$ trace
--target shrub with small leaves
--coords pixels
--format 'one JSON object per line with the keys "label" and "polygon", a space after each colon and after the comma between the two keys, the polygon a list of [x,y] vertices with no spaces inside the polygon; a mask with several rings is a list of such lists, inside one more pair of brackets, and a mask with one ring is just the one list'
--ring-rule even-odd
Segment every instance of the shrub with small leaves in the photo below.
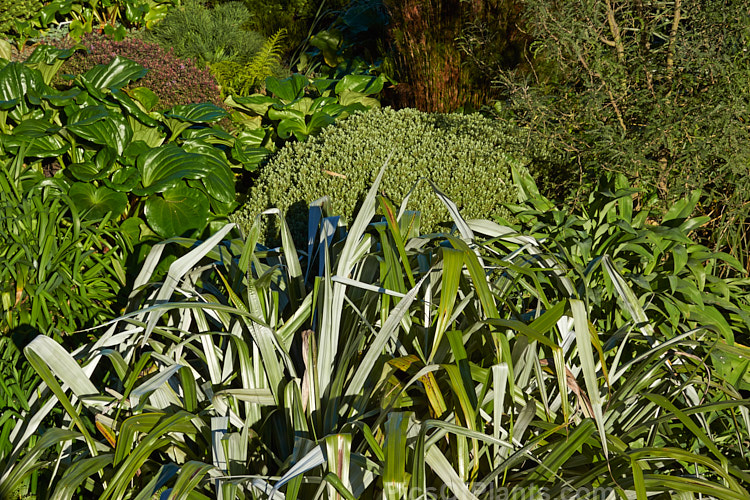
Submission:
{"label": "shrub with small leaves", "polygon": [[84,36],[81,42],[89,52],[80,51],[65,62],[60,74],[81,74],[100,64],[108,64],[118,55],[138,63],[148,70],[147,76],[130,86],[146,87],[152,90],[160,99],[155,108],[160,111],[169,109],[176,105],[181,105],[206,102],[221,105],[222,101],[216,81],[208,69],[199,69],[191,59],[179,59],[171,49],[165,49],[156,44],[133,38],[117,41],[95,34]]}
{"label": "shrub with small leaves", "polygon": [[257,32],[245,28],[251,17],[251,12],[240,2],[235,1],[220,4],[212,8],[208,8],[198,1],[193,0],[185,3],[182,7],[170,11],[162,21],[154,25],[152,29],[143,32],[140,36],[145,40],[173,50],[178,57],[189,57],[203,64],[228,60],[243,64],[249,62],[262,48],[266,40],[265,36]]}
{"label": "shrub with small leaves", "polygon": [[516,203],[517,197],[509,166],[528,163],[520,152],[522,142],[514,130],[477,114],[430,114],[411,109],[396,110],[385,108],[356,114],[301,143],[287,143],[263,169],[255,186],[250,190],[248,204],[232,217],[245,229],[249,228],[257,214],[269,207],[277,207],[284,211],[296,237],[305,233],[308,203],[326,195],[330,197],[333,212],[349,220],[366,192],[378,170],[391,154],[390,168],[381,186],[382,191],[398,206],[413,187],[417,184],[407,207],[419,207],[421,214],[421,231],[426,232],[439,230],[439,224],[451,220],[446,208],[434,194],[430,185],[423,178],[429,179],[456,203],[466,219],[509,215],[502,203]]}

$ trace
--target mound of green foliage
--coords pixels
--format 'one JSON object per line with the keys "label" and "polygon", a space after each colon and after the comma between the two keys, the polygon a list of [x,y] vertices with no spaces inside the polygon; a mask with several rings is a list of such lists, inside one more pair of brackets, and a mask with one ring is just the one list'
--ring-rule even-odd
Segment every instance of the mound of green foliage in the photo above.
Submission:
{"label": "mound of green foliage", "polygon": [[188,57],[203,63],[212,63],[224,60],[230,60],[247,64],[263,47],[267,39],[262,34],[245,28],[251,17],[250,11],[240,2],[229,2],[219,4],[210,9],[198,0],[187,1],[182,7],[170,11],[162,21],[156,24],[142,35],[145,40],[156,43],[165,48],[172,48],[178,57]]}
{"label": "mound of green foliage", "polygon": [[502,216],[509,214],[502,204],[517,201],[509,166],[523,164],[518,138],[495,122],[479,115],[447,114],[429,114],[411,109],[396,110],[385,108],[356,114],[304,142],[285,145],[263,170],[255,186],[250,190],[248,204],[233,217],[247,229],[258,214],[269,207],[278,207],[286,214],[295,234],[306,227],[307,207],[309,203],[325,195],[330,196],[333,211],[349,221],[378,169],[390,155],[393,167],[383,181],[381,190],[398,205],[416,185],[409,202],[421,207],[421,229],[428,232],[438,229],[439,224],[450,220],[447,210],[434,195],[427,178],[452,199],[467,218]]}

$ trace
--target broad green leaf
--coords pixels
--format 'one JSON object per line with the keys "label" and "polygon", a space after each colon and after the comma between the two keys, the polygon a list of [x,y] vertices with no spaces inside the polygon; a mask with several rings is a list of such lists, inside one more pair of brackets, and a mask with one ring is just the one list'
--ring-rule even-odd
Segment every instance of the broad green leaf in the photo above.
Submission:
{"label": "broad green leaf", "polygon": [[165,116],[192,123],[208,123],[217,121],[228,116],[228,112],[212,103],[199,103],[195,104],[179,105],[173,107],[169,112],[165,113]]}
{"label": "broad green leaf", "polygon": [[109,211],[115,219],[124,213],[128,202],[127,195],[104,186],[97,187],[89,183],[77,182],[72,185],[68,194],[79,211],[88,218],[93,219],[99,219],[105,216]]}
{"label": "broad green leaf", "polygon": [[141,176],[141,187],[133,190],[136,195],[143,196],[161,192],[174,188],[179,185],[182,179],[199,179],[211,174],[210,169],[202,155],[195,153],[189,153],[172,142],[158,148],[150,150],[138,157],[137,165]]}
{"label": "broad green leaf", "polygon": [[193,154],[197,154],[201,156],[208,174],[200,180],[211,197],[223,203],[233,203],[236,195],[234,178],[234,174],[229,167],[226,157],[221,150],[209,144],[197,140],[195,141],[186,141],[183,146],[184,151]]}
{"label": "broad green leaf", "polygon": [[382,76],[360,75],[349,74],[344,76],[337,84],[335,88],[337,94],[340,94],[346,91],[360,93],[364,95],[369,95],[379,93],[383,88],[384,80]]}
{"label": "broad green leaf", "polygon": [[141,179],[140,173],[136,167],[123,167],[118,169],[111,175],[109,179],[105,179],[104,182],[106,186],[117,191],[128,193],[134,189],[137,186]]}
{"label": "broad green leaf", "polygon": [[151,90],[145,87],[136,87],[127,91],[130,96],[137,101],[144,107],[147,112],[152,110],[156,105],[158,103],[159,99],[158,95]]}
{"label": "broad green leaf", "polygon": [[184,185],[165,190],[163,193],[149,196],[146,200],[144,207],[144,214],[149,225],[159,234],[164,237],[180,236],[192,230],[204,228],[208,222],[209,210],[209,201],[204,193]]}
{"label": "broad green leaf", "polygon": [[226,101],[226,104],[234,108],[242,109],[247,111],[251,111],[256,114],[261,116],[265,115],[272,105],[279,103],[279,100],[273,97],[259,94],[255,94],[247,97],[239,96],[229,96]]}
{"label": "broad green leaf", "polygon": [[309,83],[309,79],[305,76],[300,74],[294,74],[287,78],[282,79],[272,76],[267,77],[265,82],[267,91],[268,91],[284,101],[290,102],[303,96],[304,90]]}
{"label": "broad green leaf", "polygon": [[122,114],[114,112],[102,106],[87,106],[69,118],[70,122],[65,128],[82,138],[97,144],[108,146],[117,151],[120,156],[133,138],[133,133],[125,118]]}
{"label": "broad green leaf", "polygon": [[84,73],[83,77],[96,89],[116,88],[117,89],[122,88],[132,81],[142,78],[148,71],[137,63],[120,56],[116,55],[112,61],[106,65],[99,65]]}

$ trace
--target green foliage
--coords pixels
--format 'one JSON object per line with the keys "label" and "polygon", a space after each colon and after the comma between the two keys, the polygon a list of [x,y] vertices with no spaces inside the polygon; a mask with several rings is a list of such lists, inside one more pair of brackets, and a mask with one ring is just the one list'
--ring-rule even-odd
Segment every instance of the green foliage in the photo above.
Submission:
{"label": "green foliage", "polygon": [[[618,178],[595,193],[588,213],[554,210],[522,168],[513,170],[524,203],[519,217],[524,229],[453,216],[461,235],[419,235],[410,224],[413,214],[387,210],[386,220],[372,223],[377,205],[394,208],[379,195],[382,168],[347,233],[324,204],[311,212],[308,250],[301,260],[282,217],[283,245],[271,251],[257,244],[260,228],[257,220],[245,239],[225,240],[233,228],[225,227],[205,242],[171,241],[192,249],[170,267],[169,279],[132,296],[132,312],[80,352],[71,355],[42,336],[24,350],[47,387],[23,415],[31,425],[12,439],[21,448],[52,407],[68,414],[61,424],[46,429],[34,449],[17,455],[0,474],[0,495],[5,495],[37,468],[50,497],[76,493],[86,497],[121,498],[129,488],[149,499],[161,486],[176,497],[270,498],[275,488],[289,498],[403,498],[403,492],[447,492],[466,499],[481,491],[508,498],[562,497],[583,492],[594,498],[609,493],[623,498],[668,496],[674,491],[723,499],[747,498],[748,466],[743,441],[750,427],[747,403],[736,391],[746,380],[750,349],[732,340],[749,334],[747,281],[717,278],[711,271],[719,257],[690,241],[686,234],[703,221],[688,219],[693,199],[678,203],[663,225],[649,225],[649,214],[633,210],[632,192]],[[731,354],[744,361],[744,370],[726,371],[711,353]],[[147,284],[151,270],[145,267],[137,286]],[[91,374],[106,373],[102,384]]]}
{"label": "green foliage", "polygon": [[[374,109],[367,113],[356,114],[302,143],[287,143],[265,166],[256,184],[250,191],[247,205],[233,216],[247,231],[257,214],[269,207],[278,207],[285,213],[297,235],[303,234],[307,217],[306,208],[309,203],[325,195],[330,196],[336,213],[350,220],[377,170],[391,154],[396,168],[383,180],[382,191],[399,204],[422,178],[432,181],[453,200],[468,218],[508,215],[502,204],[516,201],[516,192],[511,180],[509,167],[528,161],[519,153],[521,140],[511,127],[504,129],[498,124],[479,115],[429,114],[414,110]],[[427,180],[421,180],[409,199],[422,211],[421,228],[427,232],[438,230],[438,224],[449,220],[447,210],[433,197]]]}
{"label": "green foliage", "polygon": [[43,6],[41,0],[0,0],[0,35],[5,36],[16,34],[21,34],[22,29],[21,24],[25,21],[32,20],[38,16]]}
{"label": "green foliage", "polygon": [[[22,413],[30,409],[29,403],[32,398],[33,392],[38,385],[40,380],[33,368],[26,361],[21,351],[10,336],[0,336],[0,381],[0,464],[3,464],[13,451],[10,436],[17,424],[22,421]],[[33,476],[19,484],[11,498],[25,498],[27,493],[35,489],[36,483],[35,477]],[[32,339],[30,334],[26,340],[21,333],[15,337],[24,343]],[[35,439],[32,438],[30,445],[33,446]]]}
{"label": "green foliage", "polygon": [[332,13],[337,9],[343,8],[350,2],[346,0],[326,0],[322,2],[318,0],[278,0],[271,2],[263,0],[242,0],[252,15],[248,24],[249,28],[262,33],[265,37],[270,37],[281,29],[286,29],[288,33],[288,48],[290,52],[303,43],[328,14]]}
{"label": "green foliage", "polygon": [[163,18],[168,10],[180,2],[178,0],[55,0],[46,2],[37,21],[41,27],[46,29],[52,27],[55,23],[69,22],[69,35],[76,40],[80,40],[82,36],[96,31],[101,32],[116,39],[121,40],[126,37],[128,29],[139,29],[149,26]]}
{"label": "green foliage", "polygon": [[266,41],[264,34],[246,28],[252,15],[241,2],[236,1],[219,4],[210,9],[198,0],[191,0],[179,7],[170,11],[162,21],[156,24],[150,29],[142,33],[142,37],[149,42],[158,44],[164,48],[171,48],[177,57],[190,58],[202,64],[208,64],[228,60],[243,64],[250,62],[257,53],[263,49]]}
{"label": "green foliage", "polygon": [[[83,37],[81,44],[86,48],[85,52],[79,51],[66,61],[60,73],[73,75],[82,74],[100,64],[109,64],[117,55],[136,62],[148,70],[144,77],[124,89],[130,90],[138,86],[145,86],[152,90],[158,98],[158,102],[153,106],[156,110],[167,110],[174,106],[206,102],[221,106],[221,96],[215,79],[207,69],[197,67],[193,60],[178,58],[171,49],[165,49],[156,44],[133,38],[118,41],[111,38],[97,35]],[[67,84],[62,78],[58,78],[57,82],[60,86]]]}
{"label": "green foliage", "polygon": [[133,217],[130,228],[146,235],[155,233],[167,237],[203,231],[211,220],[226,216],[235,206],[234,174],[224,148],[230,149],[240,142],[227,133],[209,125],[227,116],[226,111],[209,103],[175,106],[167,113],[147,112],[153,105],[154,93],[144,87],[134,88],[128,93],[122,89],[145,74],[145,69],[136,63],[116,56],[107,66],[99,65],[76,77],[71,88],[61,92],[48,86],[63,53],[44,45],[31,60],[38,60],[35,68],[19,63],[8,63],[0,71],[0,97],[6,104],[0,118],[0,146],[5,157],[27,164],[40,175],[49,166],[56,166],[55,184],[68,196],[84,218],[97,220],[110,211],[112,218]]}
{"label": "green foliage", "polygon": [[711,218],[701,235],[715,249],[725,250],[742,260],[745,268],[750,268],[750,243],[748,229],[750,178],[747,173],[750,150],[746,139],[749,107],[748,74],[750,33],[748,11],[741,3],[723,0],[668,2],[564,2],[533,0],[526,2],[525,28],[535,40],[528,57],[533,66],[524,71],[495,71],[493,77],[503,86],[506,99],[498,105],[499,111],[549,139],[571,159],[559,166],[558,187],[579,194],[583,201],[603,169],[623,173],[644,190],[646,199],[657,194],[659,205],[665,211],[679,198],[699,188],[703,194],[697,210]]}
{"label": "green foliage", "polygon": [[360,74],[348,74],[340,78],[321,78],[312,80],[303,75],[294,74],[284,79],[266,77],[266,90],[269,95],[257,94],[246,96],[230,96],[225,103],[233,109],[232,121],[240,130],[238,136],[246,147],[242,150],[242,160],[246,168],[255,169],[274,151],[288,141],[294,140],[305,141],[309,136],[317,134],[327,126],[357,111],[363,111],[380,105],[378,96],[383,88],[384,79],[379,76]]}
{"label": "green foliage", "polygon": [[125,285],[125,274],[122,264],[131,245],[114,224],[91,219],[82,220],[72,200],[53,187],[39,187],[15,195],[8,187],[11,180],[6,177],[0,197],[0,237],[4,243],[0,249],[0,295],[3,313],[0,319],[0,336],[18,329],[28,331],[27,335],[50,332],[51,327],[67,333],[112,317],[117,291]]}
{"label": "green foliage", "polygon": [[254,55],[250,61],[244,64],[235,61],[225,60],[211,64],[211,71],[220,87],[223,95],[247,96],[253,91],[261,89],[267,77],[274,75],[278,76],[281,72],[280,63],[282,41],[287,30],[281,29],[266,41],[261,49]]}

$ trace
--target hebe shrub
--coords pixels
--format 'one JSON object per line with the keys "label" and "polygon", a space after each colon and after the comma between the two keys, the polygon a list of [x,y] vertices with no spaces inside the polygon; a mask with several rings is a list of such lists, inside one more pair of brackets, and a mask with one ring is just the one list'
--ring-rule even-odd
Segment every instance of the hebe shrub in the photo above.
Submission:
{"label": "hebe shrub", "polygon": [[116,55],[127,58],[143,66],[149,71],[144,78],[130,85],[130,87],[148,87],[160,98],[156,106],[158,111],[166,110],[176,105],[206,102],[221,105],[222,101],[216,81],[208,69],[199,69],[192,59],[183,59],[176,57],[171,49],[165,49],[156,44],[133,38],[117,41],[98,34],[85,35],[81,42],[86,47],[87,52],[80,51],[66,61],[59,74],[81,74],[99,64],[109,64]]}
{"label": "hebe shrub", "polygon": [[[325,195],[330,197],[333,212],[350,221],[359,201],[363,199],[378,170],[392,152],[388,169],[380,190],[398,206],[421,177],[430,179],[457,204],[464,218],[487,218],[510,215],[502,203],[515,203],[518,195],[509,169],[512,164],[520,166],[528,162],[521,153],[522,140],[512,129],[478,114],[431,114],[412,109],[395,110],[384,108],[356,114],[310,138],[305,142],[287,143],[263,169],[256,184],[250,191],[247,205],[232,217],[243,227],[248,230],[256,215],[270,207],[277,207],[285,212],[296,238],[305,234],[308,203]],[[421,229],[423,233],[439,230],[439,224],[451,220],[446,208],[433,192],[429,183],[422,180],[411,196],[408,208],[421,210]]]}

